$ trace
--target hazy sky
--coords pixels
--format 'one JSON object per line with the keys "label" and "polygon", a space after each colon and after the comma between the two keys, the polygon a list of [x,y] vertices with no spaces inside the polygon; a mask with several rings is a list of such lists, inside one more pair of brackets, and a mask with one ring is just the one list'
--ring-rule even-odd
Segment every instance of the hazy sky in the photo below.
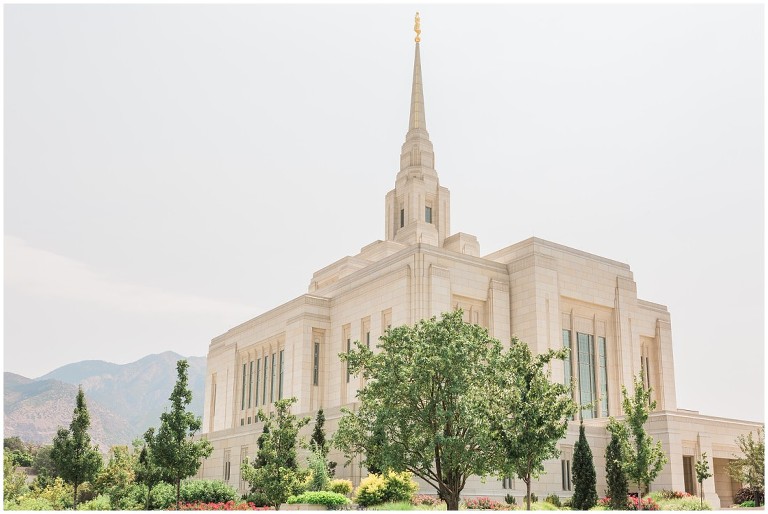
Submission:
{"label": "hazy sky", "polygon": [[667,305],[671,313],[679,406],[721,416],[763,420],[764,344],[763,6],[639,6],[413,5],[363,6],[5,5],[5,370],[36,377],[73,360],[100,359],[122,363],[165,350],[205,356],[210,339],[239,323],[306,292],[313,272],[384,236],[384,194],[393,187],[407,125],[413,58],[413,14],[422,11],[421,49],[427,124],[435,148],[437,172],[452,196],[451,229],[477,235],[483,255],[534,236],[630,264],[642,299]]}

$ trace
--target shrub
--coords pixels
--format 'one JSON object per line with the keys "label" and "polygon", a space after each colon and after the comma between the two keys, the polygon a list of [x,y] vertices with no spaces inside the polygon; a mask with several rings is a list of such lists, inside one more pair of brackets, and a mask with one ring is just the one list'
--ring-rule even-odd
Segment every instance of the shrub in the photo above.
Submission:
{"label": "shrub", "polygon": [[252,503],[258,507],[270,507],[268,500],[266,496],[259,492],[252,492],[242,498],[248,503]]}
{"label": "shrub", "polygon": [[559,496],[553,493],[553,494],[548,495],[543,501],[551,504],[557,507],[562,507],[561,502]]}
{"label": "shrub", "polygon": [[744,487],[739,489],[734,496],[734,503],[739,505],[746,501],[752,500],[753,502],[755,499],[755,493],[757,490],[760,505],[764,503],[764,490],[757,488]]}
{"label": "shrub", "polygon": [[530,499],[531,503],[539,502],[538,501],[538,497],[535,493],[531,492],[530,495]]}
{"label": "shrub", "polygon": [[531,510],[550,510],[554,511],[558,510],[558,508],[549,502],[543,501],[540,502],[532,503],[531,506]]}
{"label": "shrub", "polygon": [[308,466],[310,471],[310,475],[307,487],[308,491],[323,491],[327,489],[329,485],[329,476],[327,462],[323,454],[318,451],[312,451],[308,459]]}
{"label": "shrub", "polygon": [[664,489],[659,491],[648,494],[652,497],[657,501],[661,499],[679,499],[692,496],[689,493],[671,490]]}
{"label": "shrub", "polygon": [[413,480],[411,472],[405,471],[398,473],[393,471],[389,471],[384,474],[385,486],[384,502],[397,502],[399,501],[410,502],[418,488],[418,484]]}
{"label": "shrub", "polygon": [[381,476],[376,474],[369,474],[366,478],[362,480],[355,493],[355,501],[360,505],[365,507],[382,503],[385,501],[386,483],[385,479]]}
{"label": "shrub", "polygon": [[481,510],[509,510],[509,506],[505,503],[498,502],[487,497],[476,497],[472,498],[468,498],[464,499],[466,509]]}
{"label": "shrub", "polygon": [[92,511],[107,511],[112,510],[111,501],[109,495],[103,494],[91,500],[78,504],[77,510]]}
{"label": "shrub", "polygon": [[73,505],[73,497],[74,491],[72,486],[64,482],[63,478],[56,477],[54,481],[50,483],[44,488],[34,493],[34,496],[45,500],[53,506],[53,510],[58,510],[71,509]]}
{"label": "shrub", "polygon": [[411,504],[415,506],[430,506],[432,507],[440,505],[444,502],[437,497],[428,495],[414,495],[411,500]]}
{"label": "shrub", "polygon": [[150,504],[153,509],[166,509],[176,502],[176,492],[174,486],[165,482],[161,482],[153,487],[150,496]]}
{"label": "shrub", "polygon": [[658,501],[659,509],[666,511],[697,510],[711,510],[711,506],[705,501],[702,503],[700,499],[689,494],[688,496],[681,498],[662,500]]}
{"label": "shrub", "polygon": [[509,505],[516,505],[516,498],[511,494],[506,494],[505,497],[505,502]]}
{"label": "shrub", "polygon": [[[178,510],[187,511],[193,510],[194,511],[206,510],[221,511],[263,510],[272,510],[272,507],[258,507],[252,503],[244,502],[237,503],[237,502],[231,500],[226,502],[185,502],[181,503]],[[168,510],[176,510],[175,507]]]}
{"label": "shrub", "polygon": [[329,491],[341,494],[347,495],[351,493],[353,489],[352,483],[350,480],[340,479],[334,479],[336,480],[331,480],[328,486]]}
{"label": "shrub", "polygon": [[188,503],[193,503],[197,502],[204,503],[225,503],[229,501],[234,501],[238,499],[238,494],[235,488],[221,481],[215,480],[190,480],[182,483],[180,493],[181,500]]}
{"label": "shrub", "polygon": [[316,504],[323,505],[331,509],[346,505],[351,504],[350,500],[343,494],[327,491],[308,491],[298,496],[292,496],[287,499],[286,503],[291,504],[303,503],[304,504]]}
{"label": "shrub", "polygon": [[4,501],[4,510],[36,511],[46,511],[57,510],[51,502],[43,498],[28,495],[20,497],[17,501]]}
{"label": "shrub", "polygon": [[571,509],[572,507],[572,498],[569,497],[562,501],[562,503],[561,507],[565,509]]}
{"label": "shrub", "polygon": [[[661,510],[659,504],[654,500],[653,495],[654,493],[642,499],[644,500],[642,510]],[[606,510],[610,509],[611,501],[611,497],[605,497],[598,499],[597,504],[598,509],[589,509],[592,510]],[[638,504],[638,498],[635,496],[628,496],[627,502],[628,508],[624,510],[637,510]]]}
{"label": "shrub", "polygon": [[754,500],[747,500],[738,505],[741,507],[755,507],[755,503]]}

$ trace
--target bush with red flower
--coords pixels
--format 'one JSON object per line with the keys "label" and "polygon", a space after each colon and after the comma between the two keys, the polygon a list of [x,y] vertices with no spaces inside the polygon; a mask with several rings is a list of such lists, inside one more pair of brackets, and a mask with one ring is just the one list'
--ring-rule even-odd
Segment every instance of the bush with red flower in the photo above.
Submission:
{"label": "bush with red flower", "polygon": [[271,507],[258,507],[252,502],[242,502],[238,503],[232,500],[225,502],[182,502],[177,510],[175,505],[167,510],[198,511],[233,511],[256,510],[275,510]]}
{"label": "bush with red flower", "polygon": [[509,510],[510,506],[504,503],[485,497],[477,497],[473,498],[468,498],[464,499],[465,507],[466,509],[477,510]]}

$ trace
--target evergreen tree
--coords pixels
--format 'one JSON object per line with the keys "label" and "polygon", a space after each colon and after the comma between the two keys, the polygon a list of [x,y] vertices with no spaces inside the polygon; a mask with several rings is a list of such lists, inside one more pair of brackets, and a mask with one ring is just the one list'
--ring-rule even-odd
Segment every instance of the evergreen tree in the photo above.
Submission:
{"label": "evergreen tree", "polygon": [[598,499],[596,489],[596,474],[591,450],[585,435],[585,429],[582,420],[579,433],[579,438],[574,448],[572,473],[573,477],[574,491],[572,502],[572,507],[577,510],[588,510],[596,505]]}
{"label": "evergreen tree", "polygon": [[320,452],[325,457],[327,457],[328,451],[328,446],[326,440],[324,427],[325,419],[324,413],[322,408],[320,408],[317,413],[314,428],[312,435],[310,444],[313,451]]}
{"label": "evergreen tree", "polygon": [[194,440],[193,436],[201,427],[201,419],[196,417],[185,409],[192,402],[192,393],[188,386],[188,362],[180,359],[177,363],[177,381],[169,399],[172,403],[170,412],[164,412],[161,416],[161,424],[153,446],[151,450],[158,465],[163,468],[168,478],[176,484],[177,507],[180,502],[180,481],[198,472],[202,459],[211,455],[212,447],[208,440]]}
{"label": "evergreen tree", "polygon": [[298,400],[295,398],[278,400],[275,404],[276,414],[265,415],[260,409],[258,417],[266,426],[258,441],[259,449],[255,460],[252,465],[244,461],[241,465],[241,475],[251,486],[251,491],[259,496],[269,505],[279,509],[280,504],[284,503],[290,495],[298,493],[307,472],[298,469],[296,449],[298,431],[309,422],[309,418],[298,418],[290,412],[290,407]]}
{"label": "evergreen tree", "polygon": [[619,434],[625,429],[624,425],[612,421],[607,427],[611,437],[605,453],[606,461],[606,479],[608,488],[607,495],[610,499],[610,508],[613,510],[627,510],[628,506],[627,501],[629,492],[628,487],[628,481],[622,466],[624,460],[621,441],[626,438]]}
{"label": "evergreen tree", "polygon": [[67,482],[73,485],[74,490],[73,497],[73,508],[77,509],[77,495],[78,487],[84,482],[93,480],[101,468],[102,464],[102,458],[97,446],[92,446],[90,436],[87,431],[90,426],[90,419],[82,387],[79,386],[72,421],[69,429],[59,428],[53,442],[53,448],[50,453],[59,475]]}

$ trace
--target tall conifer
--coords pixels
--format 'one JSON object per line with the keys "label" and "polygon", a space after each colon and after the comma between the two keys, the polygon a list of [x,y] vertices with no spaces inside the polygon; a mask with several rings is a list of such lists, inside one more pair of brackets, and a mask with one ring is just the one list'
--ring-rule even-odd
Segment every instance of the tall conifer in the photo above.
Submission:
{"label": "tall conifer", "polygon": [[611,436],[605,455],[606,459],[606,468],[607,494],[610,499],[610,507],[614,510],[626,510],[628,507],[627,500],[629,492],[627,477],[623,469],[622,464],[624,458],[622,448],[622,435],[619,433],[626,428],[622,425],[615,422],[610,422],[607,428]]}
{"label": "tall conifer", "polygon": [[572,505],[575,510],[588,510],[597,504],[596,480],[596,475],[592,453],[585,435],[583,420],[580,427],[579,439],[574,447],[573,462],[573,476],[574,492],[572,500]]}

